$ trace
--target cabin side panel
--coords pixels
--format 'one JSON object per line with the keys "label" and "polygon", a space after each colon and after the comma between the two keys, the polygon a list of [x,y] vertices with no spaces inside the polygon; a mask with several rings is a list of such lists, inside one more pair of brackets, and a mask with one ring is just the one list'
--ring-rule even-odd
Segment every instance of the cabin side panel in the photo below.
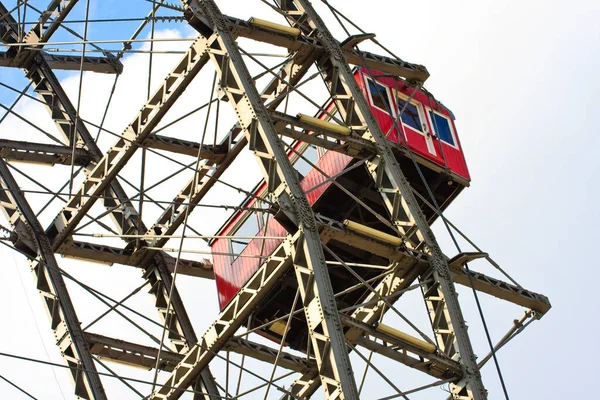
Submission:
{"label": "cabin side panel", "polygon": [[[456,134],[456,146],[444,146],[444,150],[449,167],[458,174],[463,177],[470,181],[470,176],[468,168],[462,147],[460,143],[460,138]],[[451,124],[453,131],[457,133],[455,125],[454,120],[451,119]]]}
{"label": "cabin side panel", "polygon": [[323,174],[315,168],[311,169],[306,176],[300,183],[303,190],[306,194],[309,204],[313,205],[329,187],[334,183],[330,180],[325,175],[332,177],[343,171],[345,167],[349,164],[352,159],[352,157],[333,151],[327,151],[319,160],[316,164],[318,168],[324,172]]}
{"label": "cabin side panel", "polygon": [[[272,253],[282,241],[281,239],[269,239],[253,238],[239,255],[220,255],[216,253],[230,253],[228,239],[218,239],[212,244],[213,260],[219,298],[219,302],[221,309],[233,298],[238,291],[258,269],[262,261]],[[314,168],[308,172],[306,177],[301,180],[301,186],[307,194],[307,198],[310,205],[314,205],[321,195],[334,183],[323,174]],[[327,151],[315,165],[331,178],[341,172],[351,162],[352,157],[332,151]],[[285,237],[287,232],[277,220],[269,219],[265,228],[261,229],[255,236],[276,237]],[[235,220],[242,218],[240,214]],[[231,234],[226,230],[223,234]]]}
{"label": "cabin side panel", "polygon": [[217,289],[219,303],[221,310],[237,292],[240,288],[234,283],[234,278],[231,273],[231,261],[232,257],[229,255],[230,251],[227,239],[217,239],[212,243],[211,248],[213,263],[213,267]]}

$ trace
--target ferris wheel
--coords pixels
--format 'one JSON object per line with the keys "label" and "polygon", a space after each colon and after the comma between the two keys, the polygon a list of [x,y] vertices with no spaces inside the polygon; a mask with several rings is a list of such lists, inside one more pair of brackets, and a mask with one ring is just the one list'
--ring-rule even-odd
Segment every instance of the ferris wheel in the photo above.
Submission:
{"label": "ferris wheel", "polygon": [[[23,342],[51,340],[46,319],[34,317],[39,333],[11,331],[15,351],[0,356],[17,364],[15,376],[30,368],[42,368],[56,379],[56,397],[91,399],[126,398],[171,399],[375,399],[414,398],[487,399],[481,367],[492,362],[506,391],[495,353],[552,306],[545,296],[524,288],[443,214],[472,181],[451,106],[441,103],[425,86],[430,73],[424,66],[403,60],[344,13],[343,4],[302,0],[216,2],[211,0],[102,2],[86,0],[0,1],[0,72],[0,172],[3,244],[18,270],[14,286],[34,284],[48,317],[56,346],[41,356],[19,351]],[[490,296],[525,309],[499,334],[491,335],[479,296]],[[482,323],[486,355],[476,356],[455,287],[466,287]],[[25,386],[0,375],[22,395],[36,398],[55,389],[39,382]],[[457,246],[442,250],[431,227],[434,222]],[[74,385],[66,390],[61,381],[68,375]],[[20,273],[29,267],[34,280]]]}

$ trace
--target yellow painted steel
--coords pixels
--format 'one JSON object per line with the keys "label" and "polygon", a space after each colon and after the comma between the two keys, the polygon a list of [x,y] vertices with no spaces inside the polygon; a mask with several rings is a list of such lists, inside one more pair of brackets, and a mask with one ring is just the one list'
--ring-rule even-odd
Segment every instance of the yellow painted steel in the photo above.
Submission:
{"label": "yellow painted steel", "polygon": [[419,339],[396,329],[386,325],[379,324],[376,330],[387,335],[409,344],[426,352],[430,354],[435,353],[436,349],[434,345]]}
{"label": "yellow painted steel", "polygon": [[81,262],[98,265],[99,264],[110,266],[114,266],[114,262],[110,261],[102,261],[104,260],[86,258],[67,254],[62,254],[62,257]]}
{"label": "yellow painted steel", "polygon": [[124,360],[115,358],[106,357],[101,355],[96,355],[97,359],[103,361],[107,361],[111,363],[134,368],[141,370],[149,371],[153,369],[154,365],[145,365],[131,361]]}
{"label": "yellow painted steel", "polygon": [[343,126],[322,120],[318,118],[312,117],[304,114],[298,113],[297,117],[301,122],[309,124],[323,129],[329,131],[347,136],[351,134],[351,129]]}
{"label": "yellow painted steel", "polygon": [[342,222],[350,230],[357,232],[363,235],[374,239],[383,242],[391,244],[395,246],[400,246],[403,240],[400,238],[378,230],[369,227],[353,221],[347,219]]}
{"label": "yellow painted steel", "polygon": [[280,321],[275,321],[268,329],[273,332],[283,337],[284,334],[286,330],[286,323],[282,321],[278,320]]}
{"label": "yellow painted steel", "polygon": [[298,37],[300,33],[300,29],[279,24],[269,21],[257,18],[251,17],[248,22],[252,25],[274,32],[283,34],[295,37]]}

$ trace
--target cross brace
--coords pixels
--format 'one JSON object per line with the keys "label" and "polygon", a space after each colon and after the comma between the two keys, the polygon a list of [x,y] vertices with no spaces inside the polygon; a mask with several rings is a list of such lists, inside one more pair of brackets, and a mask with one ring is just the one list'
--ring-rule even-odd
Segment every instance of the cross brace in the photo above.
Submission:
{"label": "cross brace", "polygon": [[[38,54],[33,60],[26,72],[37,94],[42,98],[57,126],[71,147],[76,140],[87,149],[94,163],[84,170],[89,177],[103,157],[102,153],[78,116],[75,109],[46,61]],[[167,266],[161,254],[157,253],[145,269],[144,277],[149,283],[160,314],[168,326],[170,339],[180,351],[186,351],[188,344],[195,342],[196,337],[176,287],[170,296],[171,277]],[[112,210],[110,215],[123,233],[136,232],[138,228],[145,229],[119,183],[112,179],[107,179],[104,183],[112,195],[112,201],[105,201],[105,206]],[[164,91],[171,89],[181,83],[180,79],[182,70],[177,69],[166,80],[166,82],[151,99],[149,104],[136,120],[142,124],[141,118],[148,118],[148,112],[160,107],[153,116],[163,116],[178,96],[170,96]],[[15,22],[2,5],[0,13],[8,22],[8,30],[1,36],[4,43],[15,43],[18,39]],[[202,381],[210,398],[220,395],[210,371],[206,369],[202,374]],[[76,2],[70,2],[61,9],[56,21],[60,22]],[[59,238],[53,237],[53,250],[59,249],[67,235]],[[171,297],[173,307],[170,313],[166,314],[165,306],[169,297]],[[183,65],[190,64],[190,52],[184,58]],[[61,3],[54,1],[50,5],[51,11]],[[48,38],[40,31],[39,37],[44,43]],[[163,99],[163,95],[172,102],[155,103]],[[185,88],[185,84],[179,86],[181,92]],[[54,29],[59,25],[53,24],[49,29]],[[145,135],[150,135],[151,126]],[[174,337],[173,331],[180,333]],[[154,126],[160,121],[158,117]],[[53,233],[52,227],[47,231]],[[25,51],[21,55],[28,56]],[[31,36],[29,39],[35,41]]]}
{"label": "cross brace", "polygon": [[[287,48],[290,52],[323,53],[324,47],[314,37],[302,36],[296,37],[276,32],[234,17],[224,16],[233,35],[243,37],[281,47]],[[408,63],[401,60],[357,50],[351,47],[344,47],[343,53],[349,64],[368,66],[372,69],[419,82],[424,82],[429,76],[427,69],[421,65]],[[187,12],[189,24],[201,33],[206,32],[206,27],[204,21],[206,17],[201,9],[195,13]]]}
{"label": "cross brace", "polygon": [[[113,362],[139,367],[150,370],[155,368],[157,364],[158,349],[150,346],[146,346],[100,335],[91,333],[85,333],[91,353],[102,359],[106,359]],[[221,350],[244,355],[273,365],[277,356],[277,350],[259,343],[237,338],[231,338]],[[281,351],[278,361],[278,366],[300,373],[316,370],[316,365],[313,360],[307,360],[303,357],[295,356]],[[161,359],[158,364],[158,370],[172,371],[183,358],[181,354],[162,350],[160,354]]]}
{"label": "cross brace", "polygon": [[[204,334],[200,340],[184,357],[169,377],[166,385],[159,388],[150,398],[155,399],[177,399],[184,393],[177,388],[186,389],[194,379],[210,362],[239,328],[248,317],[252,311],[267,295],[270,290],[291,266],[291,260],[289,256],[293,242],[286,240],[271,255],[221,312],[215,321]],[[298,239],[299,233],[294,240]]]}
{"label": "cross brace", "polygon": [[[75,369],[68,369],[75,386],[75,394],[81,398],[99,400],[106,399],[106,395],[84,337],[82,329],[69,295],[62,275],[51,248],[49,240],[11,173],[5,161],[0,157],[0,190],[0,207],[13,228],[21,235],[25,230],[34,243],[34,248],[24,248],[37,261],[32,261],[30,265],[41,297],[51,323],[56,342],[67,365]],[[83,373],[77,369],[82,367]]]}
{"label": "cross brace", "polygon": [[[110,74],[119,74],[123,72],[123,64],[113,56],[103,57],[86,56],[56,55],[50,54],[46,52],[41,52],[41,55],[51,68],[61,70],[80,71],[81,67],[85,71]],[[26,64],[20,64],[15,56],[7,52],[0,52],[0,67],[5,67],[26,68]]]}
{"label": "cross brace", "polygon": [[[411,257],[405,257],[401,261],[392,263],[390,273],[375,287],[375,291],[369,294],[365,299],[363,305],[352,312],[351,317],[354,320],[359,321],[368,326],[373,326],[380,320],[387,309],[386,304],[379,299],[384,298],[389,298],[400,295],[404,289],[408,288],[422,270],[422,262],[419,258]],[[301,398],[310,398],[320,386],[320,381],[318,378],[318,374],[309,372],[296,379],[290,390],[294,394]],[[364,330],[353,327],[345,332],[345,340],[351,343],[358,341],[360,337],[364,334]]]}
{"label": "cross brace", "polygon": [[[182,59],[144,106],[133,121],[125,130],[121,138],[96,163],[91,169],[86,179],[57,216],[48,230],[49,234],[52,238],[54,250],[58,248],[63,241],[70,235],[75,227],[94,204],[98,196],[101,196],[139,147],[150,134],[173,104],[208,60],[206,54],[206,42],[203,38],[195,42]],[[129,229],[125,229],[124,233],[137,230],[139,226],[129,223]]]}
{"label": "cross brace", "polygon": [[87,151],[80,148],[76,148],[74,154],[74,160],[72,157],[74,150],[66,146],[18,141],[4,139],[0,139],[0,156],[9,161],[17,161],[55,165],[53,164],[71,165],[72,161],[74,165],[85,166],[90,162],[90,157]]}

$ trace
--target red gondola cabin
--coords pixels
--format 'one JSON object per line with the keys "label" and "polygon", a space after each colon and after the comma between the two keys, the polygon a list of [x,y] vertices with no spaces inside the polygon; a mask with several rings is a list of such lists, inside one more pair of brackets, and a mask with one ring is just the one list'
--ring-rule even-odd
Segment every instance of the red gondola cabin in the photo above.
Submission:
{"label": "red gondola cabin", "polygon": [[[470,178],[451,111],[422,90],[416,91],[401,80],[376,73],[372,75],[360,68],[355,71],[355,77],[363,92],[380,127],[390,141],[395,143],[396,156],[404,173],[414,189],[425,197],[429,198],[423,176],[441,208],[445,209],[464,187],[468,186]],[[301,184],[315,213],[337,221],[347,219],[360,220],[367,225],[388,233],[394,233],[376,219],[366,220],[354,201],[341,190],[340,185],[358,196],[374,210],[385,216],[386,210],[365,168],[347,168],[361,160],[348,155],[312,146],[302,142],[295,142],[288,156],[301,176]],[[225,306],[258,268],[262,259],[255,256],[269,256],[282,241],[278,239],[237,239],[219,238],[211,242],[214,270],[221,309]],[[233,214],[220,230],[217,236],[251,236],[284,237],[288,232],[276,218],[264,219],[258,212],[240,211]],[[269,298],[268,304],[261,307],[255,317],[263,313],[270,318],[276,316],[279,309],[289,309],[295,292],[285,288],[285,281]],[[389,260],[383,260],[340,244],[331,243],[336,252],[355,262],[388,264]],[[346,285],[342,271],[331,270],[332,282],[335,290],[343,290]],[[298,152],[313,163],[328,176],[335,176],[346,169],[345,173],[335,179],[336,185],[304,160],[298,157]],[[346,304],[352,304],[360,300],[362,293],[351,293],[338,300]],[[288,335],[287,341],[292,347],[303,346],[302,335]],[[421,207],[431,224],[435,220],[436,214],[424,202]],[[266,207],[253,197],[249,197],[242,205],[246,207]],[[260,196],[267,190],[264,182],[256,187],[254,194]],[[279,337],[276,328],[261,332],[275,339]],[[367,280],[372,273],[366,271],[362,276]],[[293,286],[294,277],[290,276],[287,281]]]}

